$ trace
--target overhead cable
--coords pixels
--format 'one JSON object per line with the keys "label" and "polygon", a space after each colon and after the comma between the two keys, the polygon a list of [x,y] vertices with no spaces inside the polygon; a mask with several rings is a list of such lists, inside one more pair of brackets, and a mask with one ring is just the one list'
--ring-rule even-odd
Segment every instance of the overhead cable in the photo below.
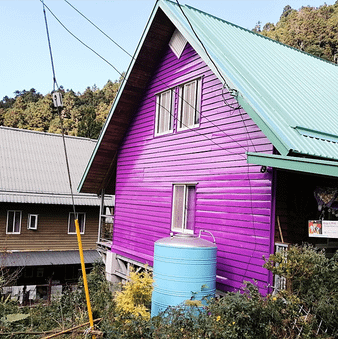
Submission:
{"label": "overhead cable", "polygon": [[40,0],[48,10],[59,23],[65,30],[83,45],[94,53],[100,58],[112,67],[119,75],[123,77],[123,74],[120,72],[118,70],[115,66],[111,64],[108,60],[103,57],[93,49],[85,43],[68,29],[56,16],[50,9],[47,5],[44,4],[43,0]]}
{"label": "overhead cable", "polygon": [[67,0],[63,0],[70,6],[83,17],[89,22],[104,35],[118,47],[128,55],[132,58],[133,58],[133,56],[121,46],[109,36],[103,31],[95,24],[88,18],[76,8],[68,1]]}
{"label": "overhead cable", "polygon": [[[196,38],[197,38],[203,48],[209,59],[212,63],[223,81],[223,88],[225,87],[231,95],[235,98],[237,98],[238,94],[238,93],[237,89],[232,88],[228,85],[226,80],[223,75],[214,61],[211,57],[207,49],[194,28],[190,20],[187,16],[178,0],[176,0],[176,2],[180,10],[187,21]],[[236,107],[231,104],[227,103],[223,93],[222,92],[222,96],[225,104],[235,110],[241,108],[240,104],[238,103]]]}
{"label": "overhead cable", "polygon": [[[125,80],[124,74],[118,70],[109,62],[100,55],[94,50],[84,43],[63,24],[49,8],[45,5],[48,10],[61,25],[70,34],[80,42],[106,62]],[[117,46],[134,60],[138,65],[139,63],[134,56],[132,56],[124,49],[119,45],[104,32],[100,29],[90,20],[83,15],[83,14],[67,1],[65,0],[69,5],[73,8],[82,16],[87,20],[103,34],[110,40],[114,42]],[[197,134],[202,135],[207,139],[220,148],[226,150],[230,154],[234,154],[223,147],[212,139],[207,136],[207,135],[200,133],[195,129],[193,129],[186,125],[181,121],[177,118],[179,122],[180,122],[187,128],[194,131]],[[204,116],[202,117],[209,122],[220,131],[227,137],[229,138],[241,148],[244,148],[246,152],[246,150],[240,143],[222,130],[210,120]],[[159,79],[162,84],[169,86],[166,82],[161,79]],[[229,105],[224,100],[225,104],[231,108],[234,109],[240,108],[238,107],[234,108]],[[192,105],[183,98],[186,103],[192,107]],[[244,154],[239,156],[245,158]],[[224,86],[223,84],[222,93],[223,97],[223,90]],[[196,33],[195,33],[198,39],[200,40]],[[161,105],[166,111],[167,109]],[[172,116],[173,116],[173,113],[169,112]],[[43,4],[43,0],[39,0],[42,2]]]}

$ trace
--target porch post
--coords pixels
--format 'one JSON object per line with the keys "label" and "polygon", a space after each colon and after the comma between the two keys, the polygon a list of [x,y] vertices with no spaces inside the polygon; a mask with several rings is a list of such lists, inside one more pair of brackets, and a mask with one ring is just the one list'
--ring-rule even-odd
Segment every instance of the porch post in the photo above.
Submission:
{"label": "porch post", "polygon": [[98,237],[97,241],[98,243],[100,242],[102,227],[102,218],[104,206],[104,199],[105,191],[103,188],[101,191],[101,200],[99,214],[99,222],[98,233]]}

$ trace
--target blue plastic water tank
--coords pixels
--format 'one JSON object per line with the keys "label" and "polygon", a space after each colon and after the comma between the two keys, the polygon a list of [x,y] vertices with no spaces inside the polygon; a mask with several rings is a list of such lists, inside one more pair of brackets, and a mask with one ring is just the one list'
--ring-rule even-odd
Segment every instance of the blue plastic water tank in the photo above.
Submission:
{"label": "blue plastic water tank", "polygon": [[206,296],[214,296],[216,288],[216,263],[217,247],[214,243],[193,235],[182,234],[178,234],[174,236],[161,239],[155,242],[154,249],[154,264],[153,266],[154,288],[152,296],[151,317],[156,316],[159,312],[163,311],[169,306],[175,306],[183,302],[192,298],[200,300]]}

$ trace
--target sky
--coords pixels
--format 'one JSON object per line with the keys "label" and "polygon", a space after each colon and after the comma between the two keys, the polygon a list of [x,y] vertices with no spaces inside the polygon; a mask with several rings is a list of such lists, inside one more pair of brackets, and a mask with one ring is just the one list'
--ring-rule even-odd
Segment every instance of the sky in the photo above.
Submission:
{"label": "sky", "polygon": [[[45,4],[54,14],[72,33],[105,59],[116,68],[118,72],[95,54],[84,46],[63,28],[46,8],[46,13],[56,78],[58,85],[67,90],[83,93],[87,87],[96,86],[101,89],[110,80],[115,81],[120,77],[119,73],[126,71],[132,59],[63,0],[44,0]],[[32,88],[44,95],[53,91],[53,77],[42,4],[41,0],[0,0],[0,100],[6,96],[13,97],[16,90],[24,90],[28,91]],[[94,23],[107,35],[130,54],[134,53],[156,1],[154,0],[68,0],[74,7]],[[201,10],[248,29],[253,29],[259,20],[263,25],[268,22],[277,23],[285,6],[289,5],[295,9],[308,5],[317,7],[324,4],[324,0],[184,0],[179,0],[181,4],[187,4]],[[336,0],[326,0],[327,5],[332,5]]]}

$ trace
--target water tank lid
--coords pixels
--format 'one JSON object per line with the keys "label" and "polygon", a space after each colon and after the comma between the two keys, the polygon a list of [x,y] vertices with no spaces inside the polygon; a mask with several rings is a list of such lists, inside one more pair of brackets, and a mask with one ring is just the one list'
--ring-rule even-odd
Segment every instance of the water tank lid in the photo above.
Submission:
{"label": "water tank lid", "polygon": [[173,236],[160,239],[155,242],[155,244],[156,244],[173,247],[182,247],[187,248],[192,247],[190,248],[203,247],[208,247],[210,248],[217,247],[217,245],[207,240],[201,238],[197,236],[191,234],[187,234],[179,233]]}

